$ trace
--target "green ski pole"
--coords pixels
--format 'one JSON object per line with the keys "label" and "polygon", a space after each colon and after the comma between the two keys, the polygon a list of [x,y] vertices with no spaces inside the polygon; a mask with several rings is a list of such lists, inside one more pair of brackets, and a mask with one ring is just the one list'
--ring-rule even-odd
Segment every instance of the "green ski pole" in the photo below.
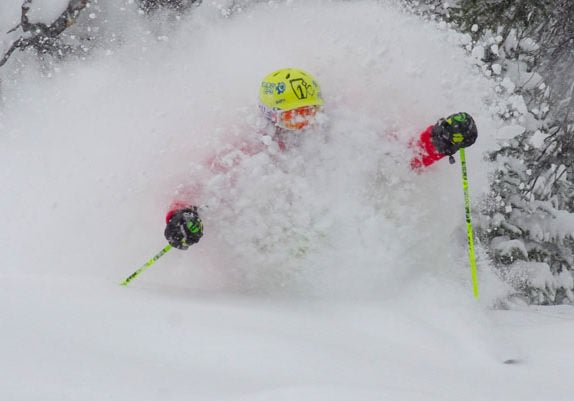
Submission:
{"label": "green ski pole", "polygon": [[478,299],[478,287],[476,263],[474,248],[473,232],[471,218],[471,205],[468,184],[466,161],[464,148],[460,148],[460,155],[462,170],[463,189],[464,193],[465,211],[468,241],[469,255],[473,292],[475,298]]}
{"label": "green ski pole", "polygon": [[172,249],[172,245],[168,244],[159,252],[149,260],[141,267],[124,280],[121,284],[121,285],[126,286],[134,279],[143,272],[165,254]]}

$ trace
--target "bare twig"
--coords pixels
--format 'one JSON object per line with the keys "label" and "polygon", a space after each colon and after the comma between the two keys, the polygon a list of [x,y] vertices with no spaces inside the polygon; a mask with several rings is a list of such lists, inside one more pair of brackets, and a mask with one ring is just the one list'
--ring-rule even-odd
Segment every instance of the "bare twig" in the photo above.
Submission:
{"label": "bare twig", "polygon": [[17,48],[21,48],[29,46],[27,45],[29,44],[25,44],[26,41],[27,40],[21,37],[13,43],[6,53],[3,56],[0,60],[0,67],[2,67],[7,61],[11,55]]}
{"label": "bare twig", "polygon": [[11,33],[17,30],[21,25],[19,22],[18,25],[17,25],[13,28],[8,31],[7,32],[7,33]]}
{"label": "bare twig", "polygon": [[54,40],[66,29],[74,24],[81,11],[86,7],[90,0],[70,0],[66,9],[52,24],[36,23],[31,23],[28,17],[28,13],[33,0],[25,0],[22,5],[21,22],[7,33],[13,32],[20,28],[30,37],[21,37],[14,41],[8,50],[0,60],[0,68],[4,65],[16,49],[24,50],[26,48],[32,46],[37,50],[46,52],[53,48]]}

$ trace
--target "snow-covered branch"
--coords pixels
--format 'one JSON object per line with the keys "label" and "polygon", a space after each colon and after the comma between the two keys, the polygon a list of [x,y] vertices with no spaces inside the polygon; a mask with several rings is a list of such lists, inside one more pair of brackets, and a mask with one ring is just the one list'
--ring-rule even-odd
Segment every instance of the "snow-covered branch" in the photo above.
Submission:
{"label": "snow-covered branch", "polygon": [[0,60],[0,67],[5,64],[16,49],[24,50],[25,48],[32,47],[41,52],[49,52],[57,49],[56,40],[61,33],[75,23],[80,13],[88,4],[90,0],[71,0],[65,10],[55,21],[50,24],[30,22],[28,15],[33,0],[25,0],[22,5],[21,22],[7,33],[13,32],[21,28],[24,34],[14,42]]}

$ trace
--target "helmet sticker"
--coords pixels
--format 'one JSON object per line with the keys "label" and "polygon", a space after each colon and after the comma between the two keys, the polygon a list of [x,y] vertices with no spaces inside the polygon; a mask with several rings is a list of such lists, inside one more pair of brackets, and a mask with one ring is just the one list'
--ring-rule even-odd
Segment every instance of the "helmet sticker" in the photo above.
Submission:
{"label": "helmet sticker", "polygon": [[286,88],[286,86],[284,82],[281,82],[276,85],[275,89],[278,95],[279,94],[283,94],[285,92]]}
{"label": "helmet sticker", "polygon": [[307,84],[307,92],[309,96],[313,96],[315,93],[315,86],[313,85]]}
{"label": "helmet sticker", "polygon": [[263,87],[264,93],[269,95],[273,94],[276,84],[275,83],[267,82],[262,82],[261,86]]}
{"label": "helmet sticker", "polygon": [[290,81],[291,87],[293,91],[299,100],[305,99],[309,96],[313,96],[315,92],[314,87],[301,78],[297,78]]}

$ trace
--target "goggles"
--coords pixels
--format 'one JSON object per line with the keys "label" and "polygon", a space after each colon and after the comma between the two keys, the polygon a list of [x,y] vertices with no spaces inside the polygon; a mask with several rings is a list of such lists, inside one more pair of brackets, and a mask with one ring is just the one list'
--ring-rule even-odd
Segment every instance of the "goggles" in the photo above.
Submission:
{"label": "goggles", "polygon": [[277,111],[275,118],[276,125],[287,130],[302,130],[315,122],[315,117],[321,106],[305,106],[294,109],[285,111]]}

